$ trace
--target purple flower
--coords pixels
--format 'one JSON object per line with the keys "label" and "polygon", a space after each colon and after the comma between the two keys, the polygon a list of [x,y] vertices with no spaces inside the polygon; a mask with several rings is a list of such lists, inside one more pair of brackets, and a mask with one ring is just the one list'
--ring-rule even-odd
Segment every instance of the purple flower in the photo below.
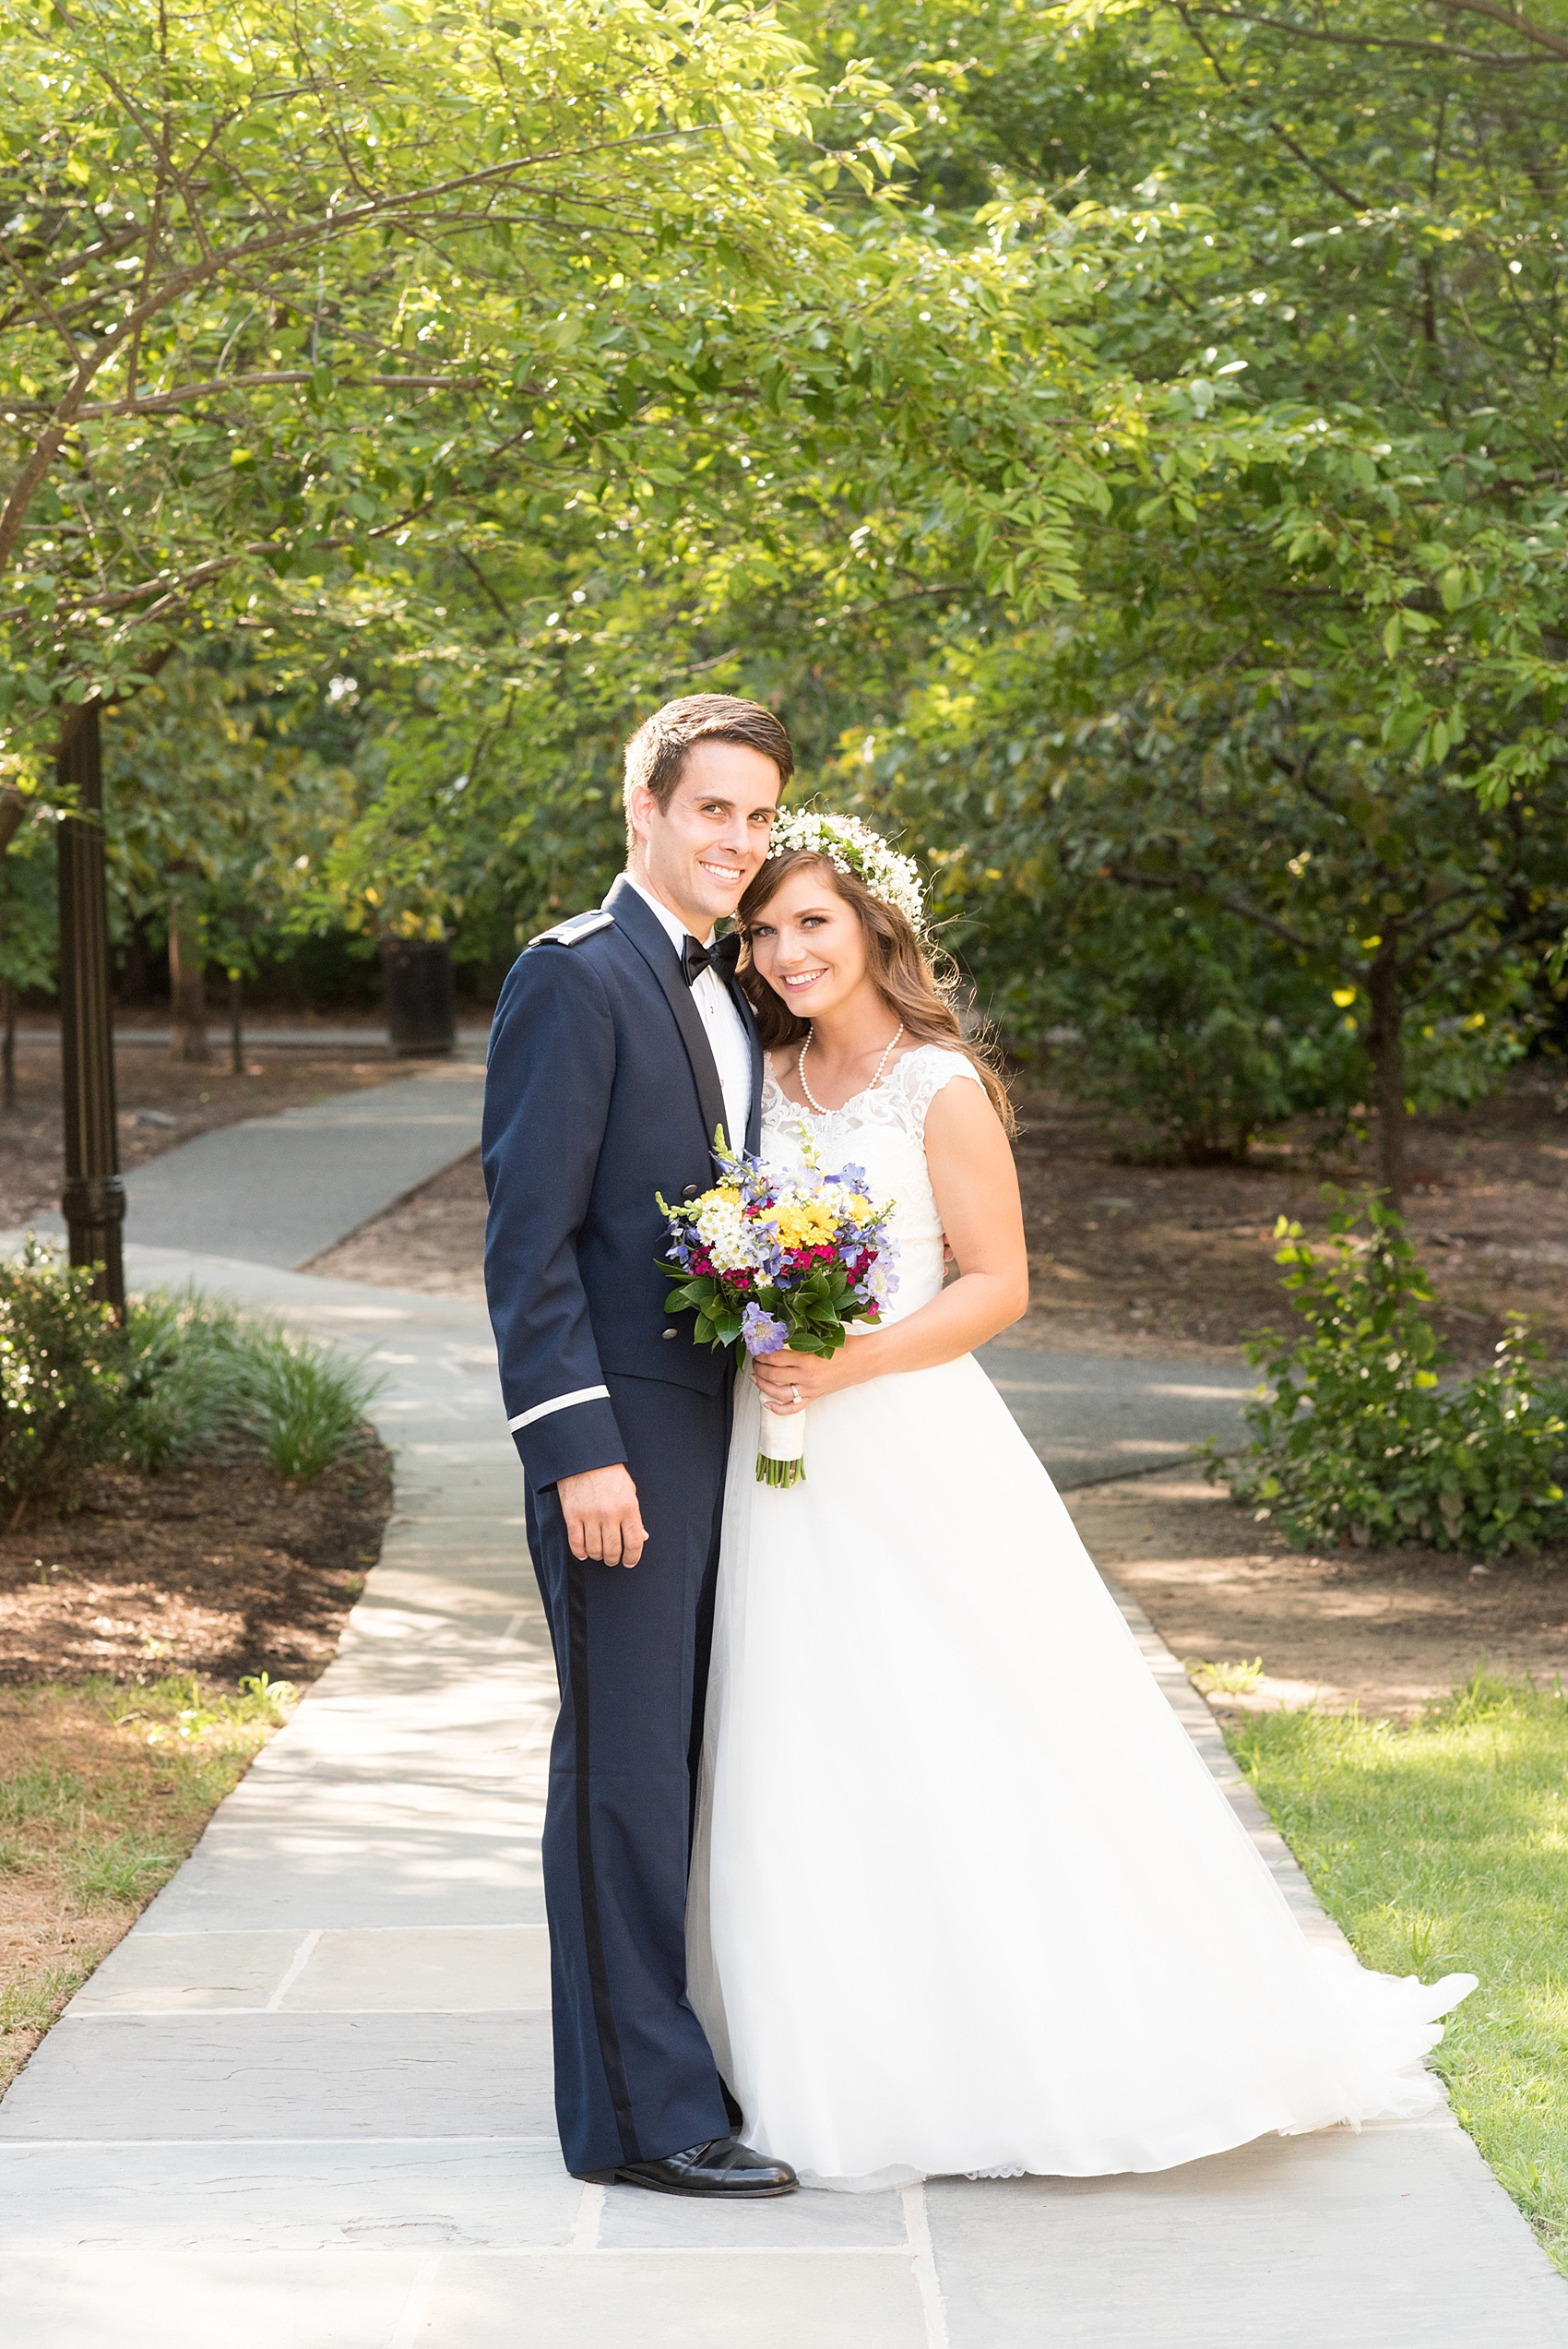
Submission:
{"label": "purple flower", "polygon": [[748,1305],[742,1318],[742,1336],[748,1352],[754,1357],[773,1353],[787,1343],[788,1330],[784,1322],[771,1317],[754,1301]]}

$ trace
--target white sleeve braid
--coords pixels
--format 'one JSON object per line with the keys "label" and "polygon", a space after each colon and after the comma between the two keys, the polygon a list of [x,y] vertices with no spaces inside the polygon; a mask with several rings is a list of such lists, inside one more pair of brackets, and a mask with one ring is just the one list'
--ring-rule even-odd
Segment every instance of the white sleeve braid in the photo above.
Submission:
{"label": "white sleeve braid", "polygon": [[570,1392],[552,1399],[509,1419],[507,1423],[508,1431],[515,1433],[545,1416],[562,1410],[591,1401],[610,1398],[607,1386],[600,1384]]}

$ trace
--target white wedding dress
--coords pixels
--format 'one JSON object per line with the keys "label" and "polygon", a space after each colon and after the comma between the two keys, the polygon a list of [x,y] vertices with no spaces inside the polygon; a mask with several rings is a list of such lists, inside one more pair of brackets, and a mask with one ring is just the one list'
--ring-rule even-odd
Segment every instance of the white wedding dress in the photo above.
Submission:
{"label": "white wedding dress", "polygon": [[[867,1382],[809,1407],[803,1484],[778,1490],[754,1479],[761,1398],[742,1376],[731,1458],[689,1926],[690,1992],[758,2151],[792,2162],[809,2184],[864,2190],[944,2173],[1092,2175],[1169,2167],[1259,2137],[1423,2110],[1442,2094],[1421,2060],[1474,1977],[1396,1981],[1309,1947],[1268,1871],[1159,1690],[1043,1469],[976,1360],[968,1355],[942,1366]],[[943,1085],[974,1075],[962,1054],[925,1045],[897,1063],[880,1086],[826,1115],[804,1113],[766,1080],[763,1156],[796,1159],[808,1130],[826,1170],[862,1165],[876,1197],[894,1196],[900,1285],[889,1321],[915,1312],[943,1285],[943,1240],[921,1139],[927,1106]]]}

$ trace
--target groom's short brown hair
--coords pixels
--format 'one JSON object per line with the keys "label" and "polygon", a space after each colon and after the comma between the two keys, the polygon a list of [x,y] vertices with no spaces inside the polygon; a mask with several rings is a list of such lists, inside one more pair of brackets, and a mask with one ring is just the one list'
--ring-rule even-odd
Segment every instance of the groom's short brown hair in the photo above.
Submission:
{"label": "groom's short brown hair", "polygon": [[636,786],[646,787],[664,812],[681,779],[688,748],[699,740],[729,741],[751,747],[775,762],[783,786],[793,773],[793,753],[786,729],[773,712],[754,702],[726,695],[702,694],[671,700],[643,721],[625,745],[624,803],[626,815],[628,847],[636,843],[630,817],[631,793]]}

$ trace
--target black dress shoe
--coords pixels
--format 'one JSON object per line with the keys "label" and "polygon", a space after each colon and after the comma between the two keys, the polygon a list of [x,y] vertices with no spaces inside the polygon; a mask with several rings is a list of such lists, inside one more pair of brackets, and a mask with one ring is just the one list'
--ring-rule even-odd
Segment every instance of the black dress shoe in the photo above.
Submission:
{"label": "black dress shoe", "polygon": [[778,2197],[797,2189],[798,2179],[790,2165],[760,2155],[731,2138],[707,2141],[666,2157],[625,2164],[611,2170],[588,2174],[589,2182],[626,2184],[670,2194],[733,2200]]}

